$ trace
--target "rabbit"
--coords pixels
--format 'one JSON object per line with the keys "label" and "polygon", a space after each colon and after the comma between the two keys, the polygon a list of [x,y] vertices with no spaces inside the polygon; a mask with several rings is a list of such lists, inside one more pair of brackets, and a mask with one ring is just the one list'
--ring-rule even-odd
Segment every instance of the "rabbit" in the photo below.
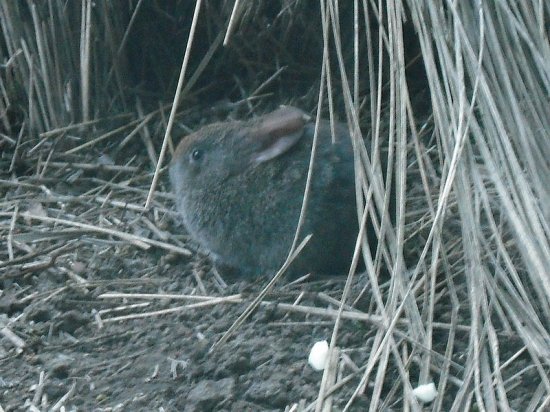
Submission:
{"label": "rabbit", "polygon": [[[204,127],[183,139],[177,147],[170,165],[170,179],[175,195],[177,209],[189,234],[209,253],[219,271],[250,276],[273,273],[281,267],[289,253],[298,223],[310,160],[315,124],[305,112],[291,106],[283,106],[275,111],[247,121],[232,121],[216,123]],[[353,146],[345,124],[336,123],[333,144],[330,121],[320,120],[317,149],[302,236],[309,234],[314,235],[288,270],[295,276],[310,273],[323,275],[348,273],[359,227],[356,205]]]}

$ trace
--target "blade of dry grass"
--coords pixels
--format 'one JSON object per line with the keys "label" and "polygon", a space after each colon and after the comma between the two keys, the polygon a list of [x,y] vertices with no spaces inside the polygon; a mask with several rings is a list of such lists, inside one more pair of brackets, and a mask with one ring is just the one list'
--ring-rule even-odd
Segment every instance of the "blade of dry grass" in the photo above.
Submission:
{"label": "blade of dry grass", "polygon": [[185,78],[191,50],[193,43],[195,32],[201,6],[202,0],[196,0],[195,9],[191,26],[189,32],[189,36],[178,80],[170,114],[158,160],[148,196],[145,205],[145,209],[149,208],[154,194],[159,176],[160,169],[164,161],[165,152],[168,145],[168,140],[173,126],[183,87],[183,83]]}
{"label": "blade of dry grass", "polygon": [[[100,234],[110,235],[127,241],[143,249],[147,249],[152,246],[158,247],[166,250],[186,256],[190,256],[191,252],[188,250],[168,243],[146,238],[112,229],[97,226],[89,224],[81,223],[64,219],[54,218],[32,214],[24,211],[20,216],[27,219],[34,219],[40,221],[76,227]],[[0,216],[11,216],[11,214],[0,212]]]}

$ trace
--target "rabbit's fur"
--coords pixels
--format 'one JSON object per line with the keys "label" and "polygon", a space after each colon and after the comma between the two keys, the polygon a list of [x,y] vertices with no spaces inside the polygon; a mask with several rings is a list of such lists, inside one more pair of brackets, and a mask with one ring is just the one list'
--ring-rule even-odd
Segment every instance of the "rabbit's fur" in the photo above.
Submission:
{"label": "rabbit's fur", "polygon": [[[303,198],[314,133],[314,124],[304,112],[292,107],[282,107],[276,111],[248,121],[236,121],[217,123],[207,126],[184,138],[178,146],[170,167],[170,178],[176,196],[177,208],[189,233],[213,258],[216,265],[223,271],[229,269],[245,275],[271,274],[283,264],[289,252],[297,225]],[[350,264],[358,229],[355,194],[353,150],[349,134],[345,125],[337,123],[335,140],[332,144],[330,122],[321,119],[311,187],[302,237],[312,232],[313,237],[291,267],[292,274],[299,275],[309,272],[324,274],[346,274]]]}

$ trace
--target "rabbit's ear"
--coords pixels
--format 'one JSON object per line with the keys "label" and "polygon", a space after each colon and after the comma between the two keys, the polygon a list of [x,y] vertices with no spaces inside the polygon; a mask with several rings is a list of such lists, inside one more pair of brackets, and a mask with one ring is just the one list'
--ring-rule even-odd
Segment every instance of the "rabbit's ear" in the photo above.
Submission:
{"label": "rabbit's ear", "polygon": [[288,106],[283,106],[277,110],[262,117],[257,126],[252,130],[251,137],[257,147],[252,154],[251,162],[257,164],[270,160],[284,153],[295,145],[303,135],[305,124],[309,121],[310,117],[302,111],[296,108]]}

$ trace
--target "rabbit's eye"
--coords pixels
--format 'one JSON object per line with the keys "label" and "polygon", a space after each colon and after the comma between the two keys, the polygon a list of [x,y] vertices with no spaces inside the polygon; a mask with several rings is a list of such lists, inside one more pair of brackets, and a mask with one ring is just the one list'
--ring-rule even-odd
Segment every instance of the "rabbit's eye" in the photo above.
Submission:
{"label": "rabbit's eye", "polygon": [[191,157],[192,161],[197,161],[201,160],[204,154],[202,150],[200,149],[194,149],[191,153]]}

